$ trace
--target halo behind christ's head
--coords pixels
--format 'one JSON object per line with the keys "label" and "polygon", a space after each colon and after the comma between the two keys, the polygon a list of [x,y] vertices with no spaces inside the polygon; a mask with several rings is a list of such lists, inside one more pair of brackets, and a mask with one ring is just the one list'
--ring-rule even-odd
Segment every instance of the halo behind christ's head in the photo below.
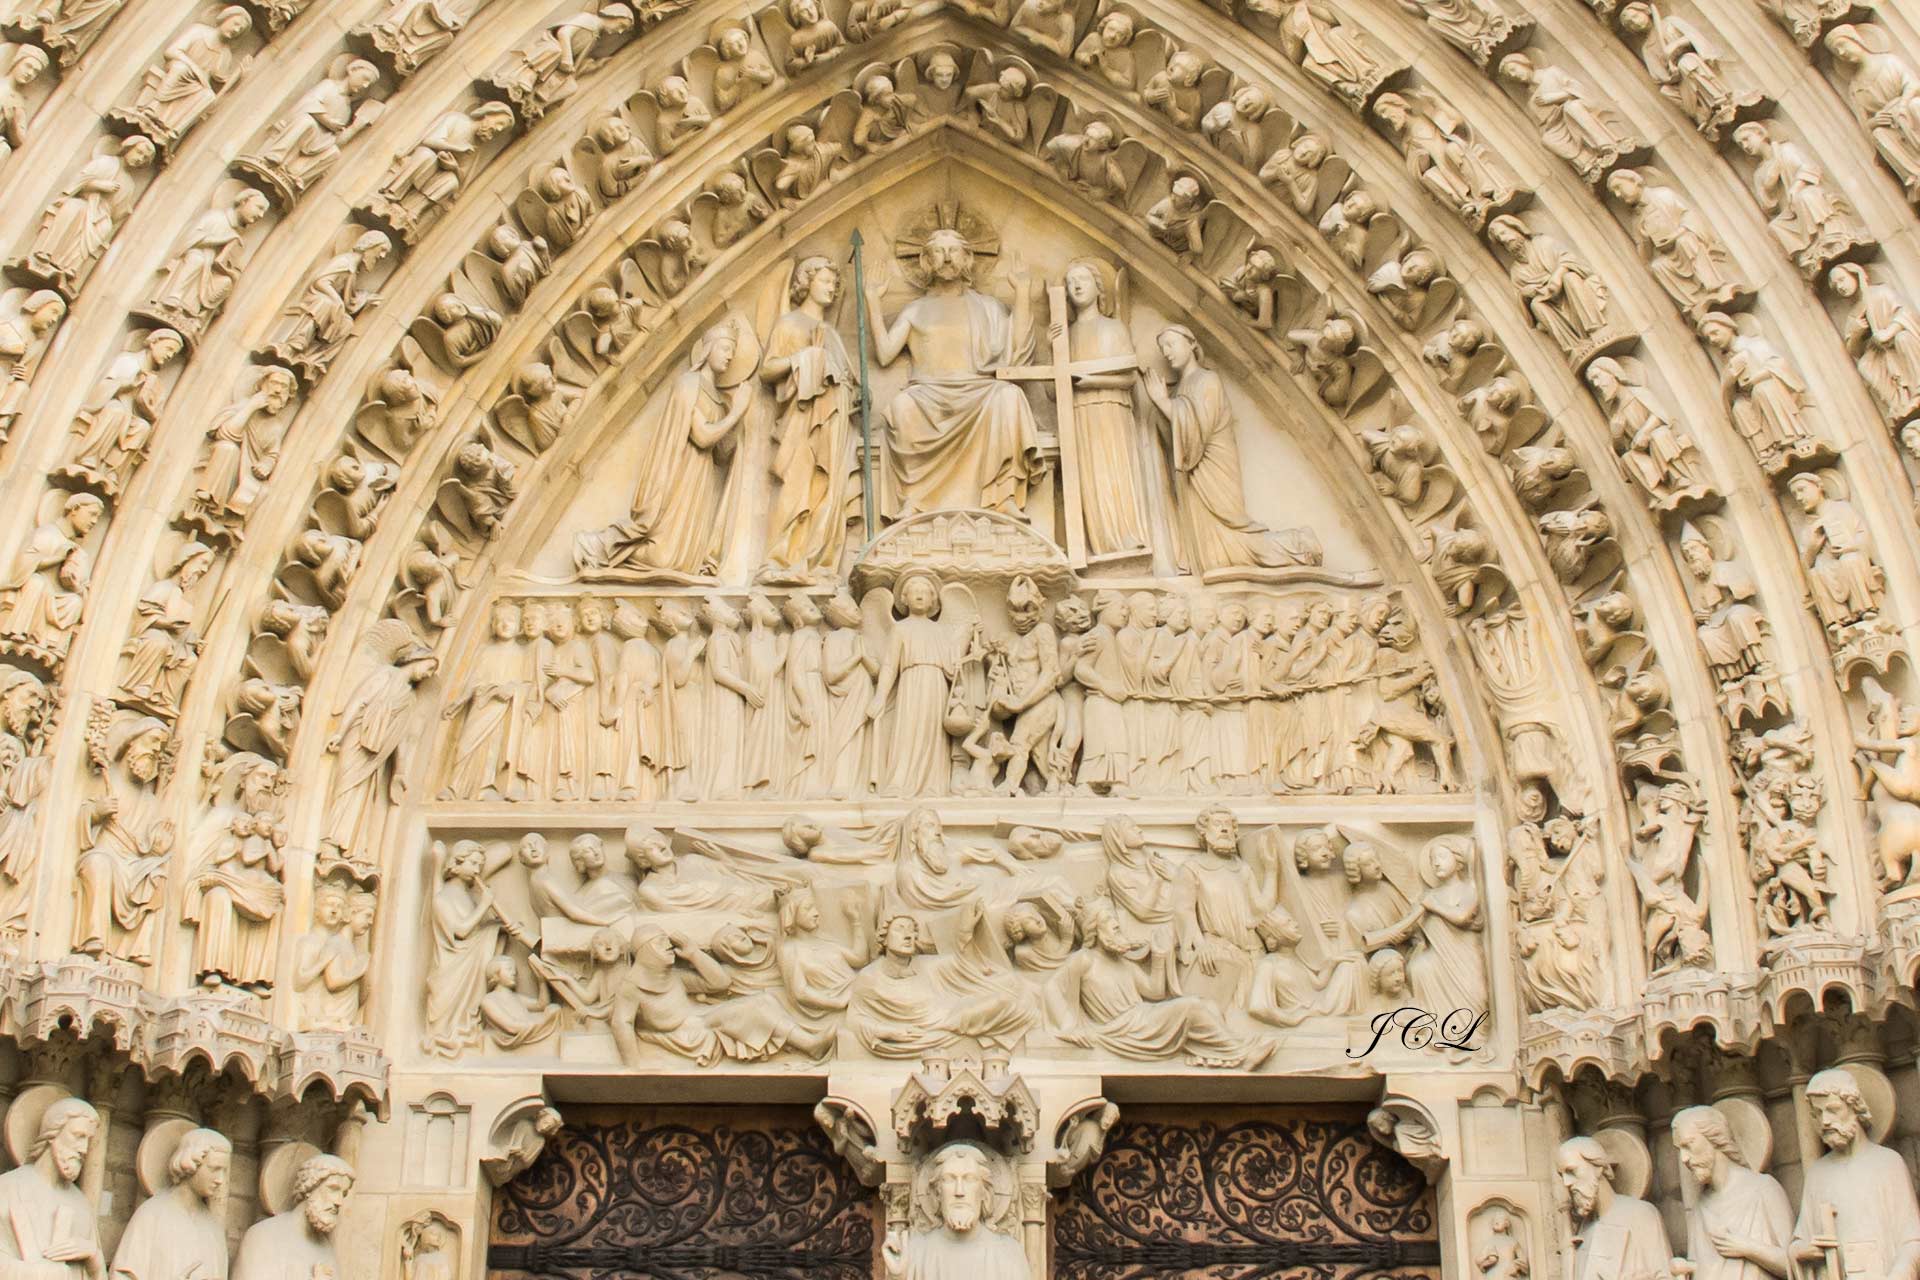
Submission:
{"label": "halo behind christ's head", "polygon": [[983,1143],[970,1140],[958,1140],[943,1145],[920,1162],[914,1173],[912,1200],[913,1227],[918,1230],[931,1230],[940,1226],[942,1219],[937,1179],[945,1163],[941,1158],[942,1153],[956,1147],[966,1147],[978,1153],[985,1165],[991,1181],[991,1194],[979,1224],[989,1230],[1012,1233],[1017,1209],[1014,1174],[1010,1162]]}
{"label": "halo behind christ's head", "polygon": [[994,227],[967,207],[956,202],[930,205],[900,229],[894,239],[894,252],[907,279],[919,290],[930,285],[930,277],[922,265],[923,250],[936,233],[944,231],[957,234],[965,241],[975,260],[973,283],[978,285],[1000,250],[1000,238]]}

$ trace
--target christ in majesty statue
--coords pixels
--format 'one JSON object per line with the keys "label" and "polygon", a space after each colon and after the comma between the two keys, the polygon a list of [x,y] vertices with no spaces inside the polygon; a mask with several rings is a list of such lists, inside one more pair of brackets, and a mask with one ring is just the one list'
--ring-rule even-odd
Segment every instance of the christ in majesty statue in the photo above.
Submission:
{"label": "christ in majesty statue", "polygon": [[1028,293],[1017,286],[1013,308],[972,288],[975,252],[962,232],[943,227],[928,235],[918,255],[925,289],[889,322],[882,309],[883,281],[869,282],[867,290],[876,357],[882,367],[891,365],[904,349],[912,362],[909,380],[891,399],[886,410],[890,493],[884,506],[895,519],[940,509],[985,508],[1023,516],[1030,486],[1044,474],[1035,419],[1023,390],[995,376],[996,367],[1026,362],[1033,346]]}

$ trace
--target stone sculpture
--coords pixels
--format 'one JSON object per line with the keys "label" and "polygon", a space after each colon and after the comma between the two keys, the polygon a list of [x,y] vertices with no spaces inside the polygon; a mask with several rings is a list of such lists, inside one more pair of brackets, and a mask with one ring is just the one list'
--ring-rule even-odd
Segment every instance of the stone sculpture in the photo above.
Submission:
{"label": "stone sculpture", "polygon": [[127,138],[89,160],[46,208],[25,255],[9,264],[10,270],[27,275],[71,298],[110,243],[132,204],[139,173],[151,166],[157,154],[153,142],[142,135]]}
{"label": "stone sculpture", "polygon": [[1614,1186],[1616,1164],[1603,1145],[1592,1137],[1574,1137],[1560,1144],[1555,1165],[1568,1197],[1576,1230],[1575,1273],[1582,1280],[1596,1280],[1616,1276],[1660,1277],[1667,1275],[1671,1255],[1665,1229],[1657,1209],[1646,1201],[1620,1192]]}
{"label": "stone sculpture", "polygon": [[31,4],[19,5],[11,16],[13,24],[31,33],[42,46],[53,52],[63,68],[76,63],[100,36],[124,5],[125,0],[34,0]]}
{"label": "stone sculpture", "polygon": [[54,331],[67,314],[66,303],[59,294],[49,289],[11,290],[0,301],[5,315],[0,320],[0,367],[4,367],[4,382],[0,382],[0,441],[5,441],[20,416],[34,376],[52,340]]}
{"label": "stone sculpture", "polygon": [[1608,192],[1632,213],[1635,232],[1651,256],[1652,273],[1683,311],[1696,321],[1707,313],[1732,307],[1750,295],[1753,289],[1740,276],[1727,250],[1697,211],[1673,187],[1648,179],[1647,170],[1624,168],[1615,170],[1605,179]]}
{"label": "stone sculpture", "polygon": [[161,905],[175,838],[172,822],[156,816],[155,786],[171,764],[171,734],[165,721],[128,710],[110,711],[97,705],[89,725],[89,760],[103,779],[103,793],[88,801],[81,813],[81,851],[75,866],[72,947],[75,952],[145,965],[152,962],[157,911]]}
{"label": "stone sculpture", "polygon": [[928,1157],[938,1213],[938,1225],[909,1231],[891,1227],[883,1246],[883,1261],[889,1280],[929,1280],[964,1274],[987,1280],[1025,1280],[1030,1271],[1020,1241],[991,1222],[995,1189],[988,1155],[969,1143],[951,1143]]}
{"label": "stone sculpture", "polygon": [[1906,59],[1891,51],[1883,28],[1873,23],[1844,23],[1829,30],[1822,42],[1841,70],[1854,111],[1869,132],[1883,160],[1899,180],[1911,201],[1920,190],[1920,78]]}
{"label": "stone sculpture", "polygon": [[75,418],[63,468],[75,480],[111,495],[118,492],[144,460],[155,421],[164,402],[166,370],[181,353],[184,344],[178,332],[158,327],[135,334],[136,344],[113,360]]}
{"label": "stone sculpture", "polygon": [[1807,1167],[1790,1249],[1794,1263],[1824,1267],[1825,1275],[1906,1275],[1920,1264],[1920,1208],[1906,1163],[1892,1150],[1873,1140],[1867,1129],[1874,1119],[1858,1080],[1846,1068],[1831,1068],[1816,1073],[1806,1084],[1806,1097],[1826,1151]]}
{"label": "stone sculpture", "polygon": [[61,1097],[47,1104],[26,1153],[27,1162],[0,1177],[0,1265],[21,1274],[73,1280],[103,1280],[107,1273],[92,1205],[78,1184],[92,1144],[100,1138],[101,1119],[93,1107],[79,1098]]}
{"label": "stone sculpture", "polygon": [[533,121],[578,90],[581,76],[596,70],[601,60],[593,56],[603,40],[612,40],[631,31],[635,21],[634,10],[627,4],[608,3],[597,12],[583,10],[565,17],[524,42],[503,60],[503,67],[492,76],[492,83],[505,94],[523,119]]}
{"label": "stone sculpture", "polygon": [[190,230],[185,244],[162,269],[160,284],[151,298],[137,313],[145,319],[177,330],[192,347],[223,308],[245,261],[244,233],[267,213],[270,203],[259,190],[248,187],[235,194],[228,203],[203,215]]}
{"label": "stone sculpture", "polygon": [[[1920,372],[1900,203],[1914,93],[1904,17],[1827,0],[1763,0],[1751,14],[1685,0],[1593,0],[1595,22],[1532,24],[1504,0],[1405,0],[1364,14],[1309,0],[1104,5],[1045,0],[792,0],[711,12],[680,0],[528,6],[472,0],[253,0],[198,3],[0,2],[0,138],[18,197],[0,316],[5,536],[0,561],[0,1081],[24,1145],[51,1091],[100,1099],[100,1132],[42,1246],[88,1228],[130,1275],[172,1268],[174,1210],[198,1215],[205,1272],[316,1149],[382,1169],[333,1262],[279,1249],[241,1264],[316,1280],[314,1266],[441,1280],[479,1256],[477,1157],[506,1212],[592,1145],[595,1118],[562,1133],[540,1078],[749,1079],[790,1099],[834,1076],[828,1138],[704,1115],[690,1128],[796,1145],[821,1185],[882,1187],[899,1269],[947,1270],[994,1230],[994,1269],[1076,1261],[1060,1231],[1211,1115],[1113,1115],[1075,1081],[1111,1074],[1141,1099],[1191,1082],[1264,1109],[1317,1075],[1407,1080],[1355,1182],[1439,1229],[1379,1228],[1406,1265],[1505,1277],[1548,1271],[1555,1240],[1589,1276],[1677,1270],[1657,1238],[1616,1267],[1607,1172],[1579,1153],[1580,1240],[1553,1230],[1543,1133],[1596,1133],[1634,1188],[1633,1133],[1667,1141],[1665,1107],[1713,1098],[1730,1118],[1836,1061],[1908,1088],[1899,992],[1919,955],[1920,725],[1898,654],[1914,619],[1904,517],[1920,451]],[[1707,1116],[1682,1112],[1650,1193],[1699,1270],[1874,1272],[1841,1203],[1817,1263],[1794,1257],[1775,1196]],[[981,1141],[986,1209],[943,1260],[915,1240],[955,1226],[911,1203],[920,1162],[957,1138]],[[1484,1011],[1513,1062],[1388,1037],[1363,1061],[1370,1020],[1404,1009]],[[210,1202],[211,1156],[124,1227],[181,1133],[204,1119],[232,1135],[230,1206]],[[1216,1243],[1171,1214],[1128,1220],[1142,1254],[1179,1269]],[[989,1108],[881,1117],[910,1064],[915,1087]],[[1820,1136],[1778,1123],[1782,1177],[1808,1180]],[[1700,406],[1701,353],[1673,348],[1674,321],[1695,327],[1726,399]],[[1447,1157],[1449,1193],[1428,1204],[1402,1166]],[[28,1247],[20,1270],[112,1267]],[[540,1229],[504,1246],[554,1261]]]}
{"label": "stone sculpture", "polygon": [[339,759],[328,805],[321,851],[350,864],[371,862],[388,797],[404,794],[405,760],[398,758],[406,748],[406,718],[419,685],[437,672],[439,662],[432,650],[417,640],[405,623],[391,620],[375,626],[363,645],[366,673],[352,692],[326,748]]}
{"label": "stone sculpture", "polygon": [[582,573],[630,580],[684,581],[710,577],[716,567],[715,522],[724,494],[733,446],[730,438],[750,404],[751,378],[761,355],[751,332],[728,320],[709,329],[692,351],[690,367],[677,377],[651,426],[651,453],[632,506],[632,519],[576,537],[574,562]]}
{"label": "stone sculpture", "polygon": [[1623,473],[1643,490],[1649,502],[1661,511],[1672,511],[1704,499],[1713,491],[1706,465],[1692,441],[1653,400],[1647,387],[1628,372],[1627,367],[1613,357],[1602,357],[1589,364],[1585,377],[1607,415]]}
{"label": "stone sculpture", "polygon": [[148,137],[162,152],[173,148],[198,122],[230,82],[244,69],[249,59],[236,57],[234,46],[253,29],[250,12],[237,4],[220,8],[212,23],[194,23],[169,45],[162,61],[148,70],[133,103],[112,113],[115,120]]}
{"label": "stone sculpture", "polygon": [[291,1184],[291,1207],[252,1226],[242,1238],[233,1261],[232,1280],[313,1280],[315,1273],[336,1274],[338,1262],[333,1235],[356,1176],[350,1164],[336,1156],[322,1154],[310,1157],[297,1168]]}
{"label": "stone sculpture", "polygon": [[288,309],[264,351],[276,361],[289,365],[310,382],[322,375],[354,331],[356,316],[378,302],[378,296],[357,286],[361,276],[374,270],[391,252],[391,242],[382,231],[366,231],[357,236],[348,250],[330,258],[305,282],[298,300]]}
{"label": "stone sculpture", "polygon": [[1597,183],[1616,165],[1644,146],[1615,111],[1594,102],[1583,84],[1557,65],[1537,65],[1527,53],[1513,53],[1500,60],[1498,77],[1519,87],[1527,110],[1548,149],[1563,158],[1589,183]]}
{"label": "stone sculpture", "polygon": [[1799,144],[1777,134],[1772,125],[1754,120],[1737,127],[1732,134],[1735,145],[1755,162],[1750,182],[1756,198],[1769,216],[1770,230],[1806,276],[1814,278],[1835,259],[1855,253],[1872,238],[1850,200],[1831,183],[1824,171]]}
{"label": "stone sculpture", "polygon": [[374,216],[393,228],[408,244],[416,240],[425,226],[458,196],[480,148],[515,125],[514,109],[503,103],[485,102],[464,111],[449,112],[439,117],[416,145],[396,158],[368,207]]}
{"label": "stone sculpture", "polygon": [[1829,286],[1837,296],[1853,305],[1843,335],[1860,374],[1884,412],[1897,422],[1904,422],[1920,413],[1920,320],[1891,287],[1874,281],[1864,268],[1851,262],[1834,266],[1828,276]]}
{"label": "stone sculpture", "polygon": [[142,1203],[132,1216],[114,1254],[110,1275],[135,1280],[157,1280],[165,1276],[192,1275],[224,1280],[229,1270],[227,1235],[218,1211],[223,1199],[232,1160],[232,1144],[222,1133],[199,1127],[181,1134],[166,1162],[167,1187]]}
{"label": "stone sculpture", "polygon": [[1320,562],[1321,550],[1309,530],[1270,531],[1249,519],[1245,509],[1234,426],[1219,375],[1205,366],[1197,337],[1183,326],[1174,326],[1162,332],[1158,343],[1174,382],[1152,370],[1145,376],[1145,393],[1164,419],[1161,430],[1169,445],[1176,474],[1176,499],[1182,513],[1182,549],[1190,572],[1239,577],[1243,571]]}
{"label": "stone sculpture", "polygon": [[270,190],[282,206],[290,205],[329,172],[340,160],[341,149],[380,117],[385,104],[368,96],[380,74],[373,64],[361,59],[346,59],[296,101],[289,111],[268,130],[256,149],[243,154],[235,163],[238,169]]}
{"label": "stone sculpture", "polygon": [[869,283],[868,310],[874,321],[875,357],[882,368],[908,353],[914,373],[886,408],[890,500],[885,505],[899,517],[951,507],[1023,511],[1038,468],[1038,442],[1032,408],[1019,388],[994,376],[997,366],[1021,363],[1032,343],[1030,305],[1024,279],[1016,279],[1013,309],[975,289],[976,253],[964,233],[944,226],[928,233],[917,254],[917,269],[927,282],[922,296],[887,319],[882,281]]}
{"label": "stone sculpture", "polygon": [[1815,611],[1837,641],[1861,623],[1877,617],[1885,590],[1885,576],[1873,556],[1865,523],[1851,503],[1829,489],[1828,482],[1816,473],[1801,473],[1789,482],[1788,491],[1805,518],[1799,537],[1800,553],[1809,578]]}
{"label": "stone sculpture", "polygon": [[213,549],[191,540],[173,553],[163,577],[144,592],[137,607],[137,628],[123,649],[124,666],[119,693],[122,704],[171,720],[179,715],[179,700],[198,657],[202,639],[193,629],[196,611],[190,593],[214,563]]}
{"label": "stone sculpture", "polygon": [[1651,0],[1634,0],[1621,8],[1618,20],[1624,30],[1641,38],[1641,59],[1662,95],[1681,109],[1705,138],[1717,142],[1724,130],[1742,115],[1763,105],[1761,94],[1737,86],[1724,63],[1724,55],[1693,22],[1663,11]]}
{"label": "stone sculpture", "polygon": [[361,985],[371,965],[369,936],[374,919],[375,897],[365,891],[350,891],[338,883],[324,883],[315,889],[313,903],[314,929],[299,941],[292,979],[301,1001],[301,1026],[308,1031],[345,1031],[359,1024],[364,995]]}
{"label": "stone sculpture", "polygon": [[1466,126],[1442,104],[1422,97],[1387,92],[1373,103],[1373,114],[1398,136],[1408,167],[1433,197],[1477,228],[1483,226],[1492,212],[1514,201],[1520,183],[1500,158],[1464,131]]}
{"label": "stone sculpture", "polygon": [[385,11],[355,27],[354,33],[391,61],[395,73],[402,78],[411,76],[446,48],[470,18],[474,7],[469,0],[390,0]]}
{"label": "stone sculpture", "polygon": [[1610,292],[1591,267],[1546,232],[1532,232],[1518,216],[1504,213],[1489,223],[1488,236],[1507,254],[1509,277],[1523,299],[1528,314],[1535,326],[1550,336],[1573,363],[1583,364],[1617,337],[1610,318]]}
{"label": "stone sculpture", "polygon": [[1692,1260],[1692,1274],[1712,1280],[1761,1280],[1761,1276],[1781,1276],[1788,1271],[1788,1243],[1793,1233],[1793,1210],[1779,1181],[1752,1168],[1725,1116],[1711,1107],[1687,1107],[1672,1118],[1672,1136],[1682,1167],[1699,1188],[1699,1197],[1688,1213],[1688,1254]]}
{"label": "stone sculpture", "polygon": [[837,571],[846,544],[848,524],[857,517],[857,478],[850,392],[855,374],[841,337],[827,321],[827,310],[838,298],[841,285],[839,270],[825,258],[810,257],[795,265],[788,297],[794,308],[777,321],[767,339],[759,374],[785,408],[777,430],[779,445],[770,466],[780,488],[768,521],[768,558],[760,576],[767,581],[803,583]]}

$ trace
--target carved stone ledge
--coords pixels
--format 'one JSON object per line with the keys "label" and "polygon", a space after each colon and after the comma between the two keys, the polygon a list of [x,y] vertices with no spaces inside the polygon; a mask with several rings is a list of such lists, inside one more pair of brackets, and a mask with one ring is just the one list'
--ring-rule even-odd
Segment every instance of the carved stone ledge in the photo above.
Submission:
{"label": "carved stone ledge", "polygon": [[1741,976],[1706,970],[1684,969],[1650,980],[1641,1003],[1642,1035],[1649,1060],[1658,1059],[1664,1052],[1667,1032],[1684,1033],[1702,1024],[1711,1027],[1719,1043],[1747,1043],[1758,1038],[1757,992],[1752,984]]}
{"label": "carved stone ledge", "polygon": [[1910,987],[1920,974],[1920,900],[1911,899],[1903,901],[1889,901],[1884,905],[1876,947],[1882,981],[1889,987],[1895,989]]}
{"label": "carved stone ledge", "polygon": [[984,511],[922,513],[892,525],[867,548],[851,572],[857,590],[890,584],[904,571],[937,563],[943,576],[956,581],[1007,581],[1019,575],[1031,576],[1042,589],[1052,593],[1065,592],[1077,584],[1072,569],[1059,549],[1023,522],[1000,513]]}
{"label": "carved stone ledge", "polygon": [[235,1065],[249,1083],[266,1091],[275,1034],[257,997],[220,990],[174,998],[160,1005],[152,1018],[147,1060],[149,1070],[184,1075],[195,1058],[204,1061],[212,1074],[219,1076]]}
{"label": "carved stone ledge", "polygon": [[323,1085],[334,1101],[343,1101],[352,1093],[377,1102],[384,1119],[388,1089],[389,1064],[379,1045],[366,1030],[358,1028],[343,1031],[297,1032],[285,1035],[275,1047],[272,1072],[275,1096],[298,1102],[314,1084]]}
{"label": "carved stone ledge", "polygon": [[1789,935],[1768,947],[1764,957],[1770,968],[1761,977],[1758,990],[1759,1016],[1775,1025],[1785,1025],[1788,998],[1796,994],[1806,994],[1816,1008],[1823,1006],[1825,994],[1837,988],[1846,992],[1854,1009],[1873,1008],[1878,984],[1866,940],[1821,936]]}
{"label": "carved stone ledge", "polygon": [[24,1045],[73,1044],[95,1040],[154,1080],[186,1076],[197,1061],[216,1077],[233,1065],[257,1094],[295,1102],[317,1084],[335,1101],[357,1097],[386,1113],[389,1063],[378,1042],[365,1030],[292,1033],[273,1027],[258,997],[224,988],[168,998],[142,990],[140,972],[130,965],[73,954],[57,960],[25,964],[0,956],[0,1023]]}
{"label": "carved stone ledge", "polygon": [[84,1041],[102,1030],[110,1031],[115,1050],[135,1055],[144,1047],[147,1000],[141,986],[141,971],[131,966],[75,955],[27,966],[4,974],[16,1033],[23,1041],[47,1041],[64,1032]]}
{"label": "carved stone ledge", "polygon": [[1551,1071],[1569,1081],[1589,1066],[1609,1079],[1631,1077],[1645,1060],[1644,1037],[1636,1020],[1619,1012],[1555,1010],[1531,1019],[1522,1031],[1516,1064],[1529,1087],[1542,1088]]}
{"label": "carved stone ledge", "polygon": [[1637,1010],[1552,1011],[1532,1018],[1521,1036],[1518,1066],[1524,1078],[1537,1089],[1552,1071],[1569,1080],[1582,1070],[1594,1069],[1610,1080],[1631,1080],[1667,1054],[1668,1045],[1696,1027],[1708,1029],[1720,1048],[1751,1054],[1763,1040],[1783,1033],[1799,996],[1814,1008],[1823,1007],[1829,993],[1844,992],[1854,1012],[1877,1018],[1895,1003],[1912,1003],[1906,987],[1920,962],[1920,901],[1901,912],[1901,904],[1890,905],[1880,938],[1873,942],[1808,933],[1780,939],[1767,949],[1768,968],[1747,974],[1683,970],[1650,980]]}

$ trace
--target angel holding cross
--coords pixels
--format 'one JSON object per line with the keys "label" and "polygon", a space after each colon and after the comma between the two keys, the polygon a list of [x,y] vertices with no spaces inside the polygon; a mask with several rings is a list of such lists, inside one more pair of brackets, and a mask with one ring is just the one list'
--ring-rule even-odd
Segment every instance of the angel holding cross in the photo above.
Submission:
{"label": "angel holding cross", "polygon": [[1072,317],[1054,316],[1055,327],[1065,324],[1067,350],[1087,371],[1074,370],[1070,403],[1062,403],[1062,434],[1073,431],[1078,473],[1065,479],[1078,486],[1087,553],[1096,558],[1128,556],[1148,549],[1147,489],[1137,437],[1140,427],[1133,390],[1140,370],[1128,325],[1118,312],[1125,277],[1097,259],[1079,258],[1068,265],[1064,291]]}

